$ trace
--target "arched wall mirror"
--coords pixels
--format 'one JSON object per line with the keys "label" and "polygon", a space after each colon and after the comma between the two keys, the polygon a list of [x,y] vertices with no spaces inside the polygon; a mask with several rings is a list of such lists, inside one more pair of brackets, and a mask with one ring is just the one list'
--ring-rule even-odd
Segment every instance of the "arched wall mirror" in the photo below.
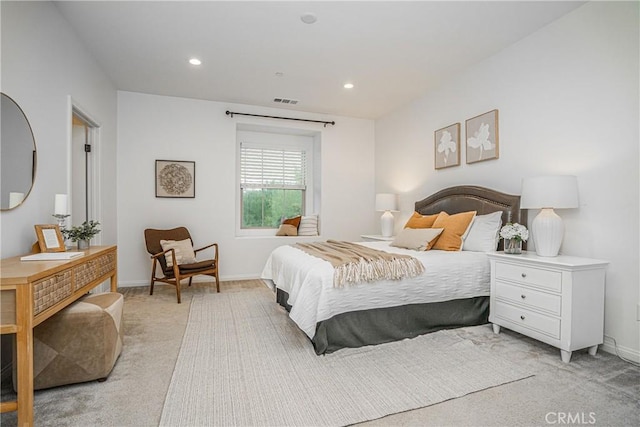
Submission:
{"label": "arched wall mirror", "polygon": [[0,210],[5,211],[18,207],[28,196],[34,183],[36,168],[36,148],[35,141],[31,127],[22,109],[13,99],[1,92],[0,119],[0,170],[1,174],[0,189]]}

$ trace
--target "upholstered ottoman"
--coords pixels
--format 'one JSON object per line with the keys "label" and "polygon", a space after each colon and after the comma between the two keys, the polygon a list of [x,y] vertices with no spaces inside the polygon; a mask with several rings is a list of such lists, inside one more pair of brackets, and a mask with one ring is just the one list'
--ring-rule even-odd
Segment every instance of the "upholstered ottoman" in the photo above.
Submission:
{"label": "upholstered ottoman", "polygon": [[122,350],[123,342],[122,316],[124,299],[120,293],[100,293],[84,297],[34,328],[34,389],[39,389],[106,378],[109,374]]}

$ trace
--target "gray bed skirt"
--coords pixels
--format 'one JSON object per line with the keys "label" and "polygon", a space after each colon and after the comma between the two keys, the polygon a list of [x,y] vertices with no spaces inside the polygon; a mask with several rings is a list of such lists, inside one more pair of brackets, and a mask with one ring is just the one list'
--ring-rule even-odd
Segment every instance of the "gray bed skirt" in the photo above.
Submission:
{"label": "gray bed skirt", "polygon": [[[347,347],[358,347],[395,341],[445,329],[484,324],[488,323],[489,307],[489,297],[485,296],[434,303],[412,304],[395,307],[356,311],[337,315],[329,319],[319,322],[316,326],[316,333],[312,340],[315,351],[318,355],[332,352]],[[287,304],[288,296],[287,292],[277,288],[276,301],[288,311],[292,308]]]}

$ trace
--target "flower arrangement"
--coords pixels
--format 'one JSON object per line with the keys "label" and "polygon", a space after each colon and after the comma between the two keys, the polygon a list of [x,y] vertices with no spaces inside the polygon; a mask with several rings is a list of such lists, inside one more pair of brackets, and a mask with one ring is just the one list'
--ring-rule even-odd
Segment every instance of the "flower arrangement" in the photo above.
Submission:
{"label": "flower arrangement", "polygon": [[97,235],[101,231],[98,227],[100,223],[92,220],[83,222],[80,226],[74,226],[67,230],[63,230],[63,234],[69,239],[74,242],[82,240],[90,240],[93,236]]}
{"label": "flower arrangement", "polygon": [[502,227],[500,231],[500,237],[506,240],[509,239],[514,239],[517,241],[527,241],[529,236],[529,232],[525,226],[517,223],[508,223]]}
{"label": "flower arrangement", "polygon": [[500,229],[500,237],[504,239],[504,252],[508,254],[521,254],[522,250],[522,242],[527,240],[529,236],[529,232],[525,226],[517,223],[508,223]]}

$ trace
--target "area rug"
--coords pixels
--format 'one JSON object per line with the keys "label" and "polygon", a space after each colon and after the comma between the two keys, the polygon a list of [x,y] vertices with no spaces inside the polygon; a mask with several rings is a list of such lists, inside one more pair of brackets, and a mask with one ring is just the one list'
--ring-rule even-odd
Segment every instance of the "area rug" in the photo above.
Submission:
{"label": "area rug", "polygon": [[449,331],[442,331],[403,341],[354,349],[346,349],[324,356],[317,356],[309,340],[275,302],[274,294],[266,288],[248,292],[196,295],[192,302],[188,324],[164,404],[160,426],[340,426],[376,419],[391,414],[427,406],[532,376],[528,370]]}

